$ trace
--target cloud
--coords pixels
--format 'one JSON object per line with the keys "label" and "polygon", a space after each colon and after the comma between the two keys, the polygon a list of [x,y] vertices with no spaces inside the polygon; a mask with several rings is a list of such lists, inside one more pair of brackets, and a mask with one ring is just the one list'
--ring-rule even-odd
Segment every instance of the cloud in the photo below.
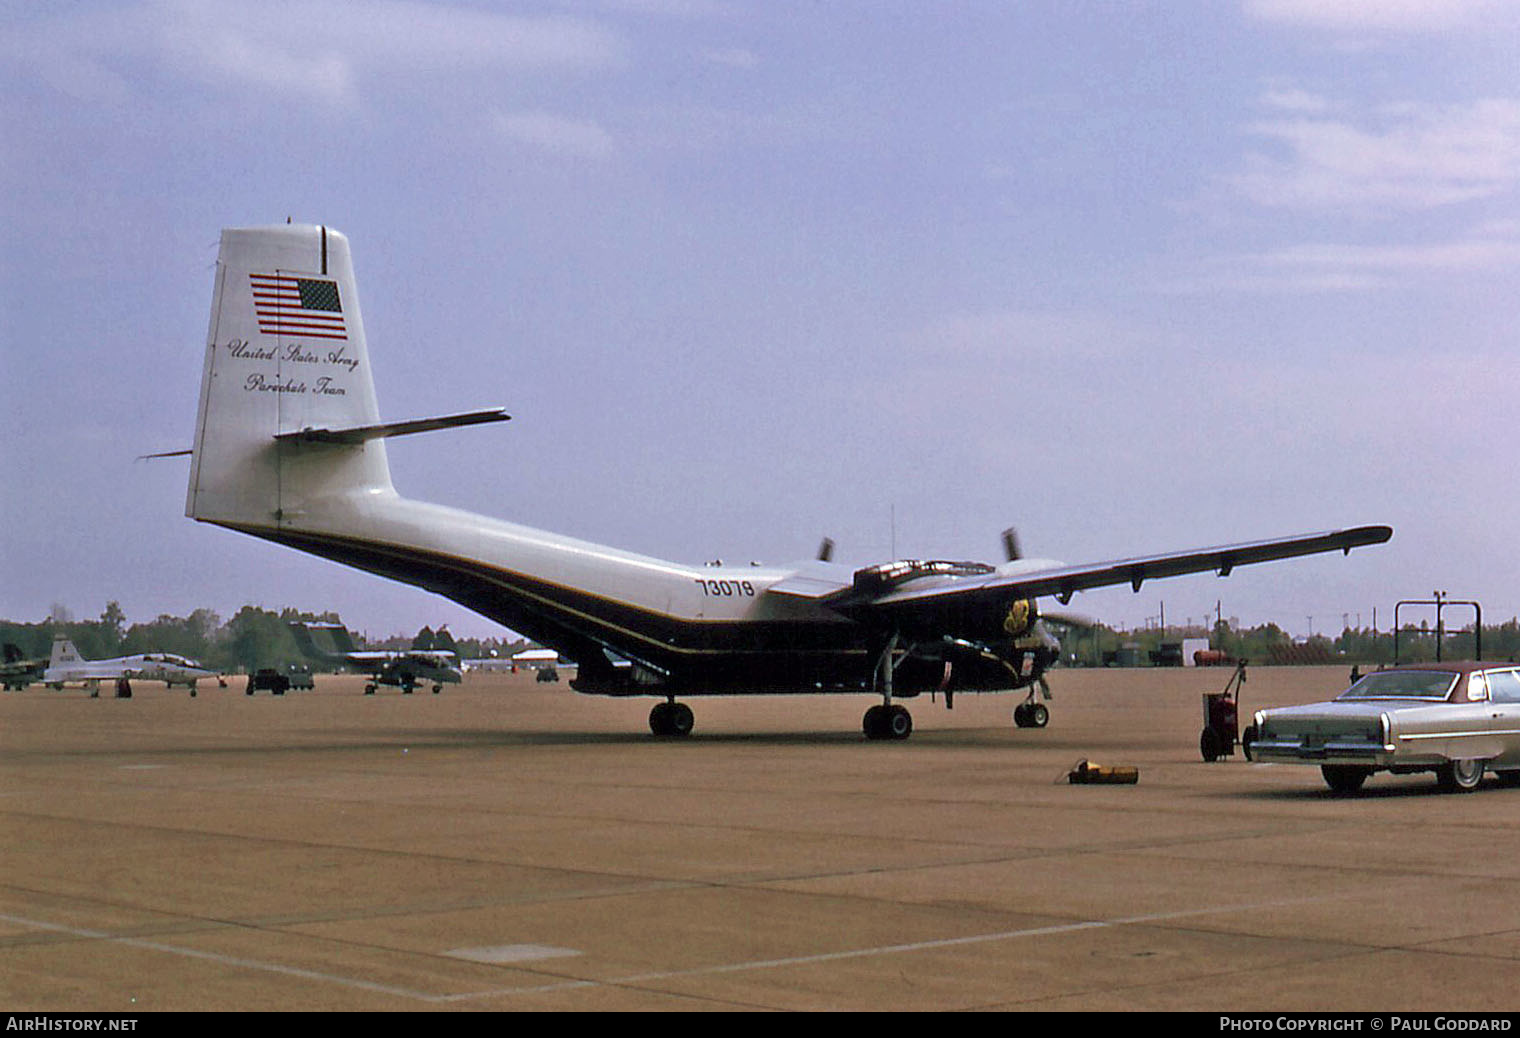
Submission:
{"label": "cloud", "polygon": [[[1440,106],[1420,104],[1388,106],[1357,121],[1303,116],[1259,121],[1247,127],[1249,133],[1276,146],[1272,151],[1249,154],[1244,169],[1226,180],[1239,195],[1258,205],[1276,208],[1382,210],[1422,210],[1490,197],[1513,188],[1520,179],[1520,99],[1487,99],[1459,105]],[[1284,110],[1284,92],[1274,90],[1265,100],[1276,110]]]}
{"label": "cloud", "polygon": [[1054,357],[1083,361],[1109,360],[1153,344],[1134,328],[1102,314],[1066,311],[994,309],[945,314],[906,336],[905,341],[915,356],[930,358],[930,363],[937,367],[947,360],[968,361],[974,366],[990,361],[1042,362]]}
{"label": "cloud", "polygon": [[1469,276],[1489,272],[1520,269],[1520,226],[1503,220],[1477,226],[1465,234],[1437,242],[1357,244],[1341,242],[1316,242],[1285,246],[1218,261],[1212,271],[1187,284],[1172,285],[1174,290],[1186,293],[1205,293],[1220,290],[1272,293],[1339,293],[1391,288],[1419,279],[1449,275]]}
{"label": "cloud", "polygon": [[753,52],[743,48],[714,48],[702,51],[701,58],[707,63],[739,69],[752,69],[758,67],[760,58]]}
{"label": "cloud", "polygon": [[1324,98],[1291,86],[1271,89],[1262,97],[1262,103],[1272,109],[1291,113],[1320,115],[1333,109],[1332,103]]}
{"label": "cloud", "polygon": [[497,114],[496,123],[501,132],[512,139],[549,153],[566,157],[601,160],[610,157],[615,149],[612,135],[593,121],[572,119],[540,110]]}
{"label": "cloud", "polygon": [[1357,272],[1368,274],[1406,272],[1465,272],[1514,266],[1520,262],[1520,239],[1486,236],[1472,236],[1447,242],[1421,245],[1385,245],[1309,244],[1289,247],[1260,255],[1257,259],[1265,266],[1288,269]]}
{"label": "cloud", "polygon": [[128,98],[147,69],[154,79],[166,75],[226,89],[287,96],[334,105],[352,105],[360,99],[361,84],[382,84],[400,77],[485,70],[510,72],[589,71],[616,62],[623,48],[618,38],[599,24],[577,18],[506,15],[476,8],[402,0],[269,0],[256,6],[222,0],[147,0],[133,5],[40,19],[12,34],[5,50],[12,58],[63,91],[78,96]]}
{"label": "cloud", "polygon": [[1260,20],[1319,30],[1359,33],[1417,33],[1482,27],[1506,8],[1503,0],[1328,0],[1245,0],[1244,9],[1247,14]]}

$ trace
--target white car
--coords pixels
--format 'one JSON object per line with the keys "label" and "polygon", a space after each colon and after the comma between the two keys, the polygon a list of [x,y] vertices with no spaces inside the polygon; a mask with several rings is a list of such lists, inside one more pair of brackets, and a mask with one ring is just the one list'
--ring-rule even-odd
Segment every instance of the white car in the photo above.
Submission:
{"label": "white car", "polygon": [[1520,785],[1520,664],[1468,662],[1401,665],[1368,673],[1333,701],[1258,711],[1246,736],[1246,753],[1252,761],[1318,764],[1329,787],[1339,793],[1356,792],[1373,772],[1384,770],[1397,774],[1433,770],[1442,789],[1452,792],[1473,791],[1488,770],[1506,785]]}

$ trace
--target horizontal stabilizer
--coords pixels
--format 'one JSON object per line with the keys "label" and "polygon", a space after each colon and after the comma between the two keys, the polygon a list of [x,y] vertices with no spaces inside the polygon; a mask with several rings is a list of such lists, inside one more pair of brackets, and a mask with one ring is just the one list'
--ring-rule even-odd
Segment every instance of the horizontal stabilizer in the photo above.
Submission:
{"label": "horizontal stabilizer", "polygon": [[383,423],[338,429],[310,428],[275,435],[275,440],[354,445],[371,440],[435,430],[510,420],[502,407],[478,411],[399,422]]}

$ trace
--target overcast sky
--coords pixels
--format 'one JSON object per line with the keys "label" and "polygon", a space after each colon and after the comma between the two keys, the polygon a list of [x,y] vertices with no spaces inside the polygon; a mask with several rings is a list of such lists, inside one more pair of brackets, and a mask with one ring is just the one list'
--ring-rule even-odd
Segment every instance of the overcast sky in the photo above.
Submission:
{"label": "overcast sky", "polygon": [[457,635],[500,635],[496,625],[426,593],[183,518],[188,460],[136,461],[137,455],[190,446],[220,228],[294,221],[330,224],[351,239],[383,417],[394,420],[501,404],[512,423],[391,440],[388,450],[400,492],[678,561],[805,559],[828,534],[841,561],[864,565],[890,556],[999,559],[999,531],[1017,525],[1028,554],[1078,563],[1370,523],[1396,528],[1388,546],[1078,596],[1072,606],[1116,626],[1223,615],[1330,635],[1438,589],[1481,603],[1491,623],[1520,613],[1517,318],[1520,314],[1520,5],[1480,0],[1293,0],[731,3],[726,0],[575,0],[511,3],[160,0],[55,5],[3,0],[0,30],[0,617],[39,622],[58,604],[87,619],[118,599],[132,623],[209,606],[227,618],[243,603],[338,610],[354,628],[377,636],[447,623]]}

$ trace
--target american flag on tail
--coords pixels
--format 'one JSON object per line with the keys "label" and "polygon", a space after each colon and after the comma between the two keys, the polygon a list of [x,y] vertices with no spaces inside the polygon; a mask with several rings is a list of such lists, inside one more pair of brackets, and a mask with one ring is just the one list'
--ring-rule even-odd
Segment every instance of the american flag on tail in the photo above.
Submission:
{"label": "american flag on tail", "polygon": [[265,333],[297,338],[348,339],[338,284],[333,280],[280,274],[250,274],[253,299],[260,330]]}

